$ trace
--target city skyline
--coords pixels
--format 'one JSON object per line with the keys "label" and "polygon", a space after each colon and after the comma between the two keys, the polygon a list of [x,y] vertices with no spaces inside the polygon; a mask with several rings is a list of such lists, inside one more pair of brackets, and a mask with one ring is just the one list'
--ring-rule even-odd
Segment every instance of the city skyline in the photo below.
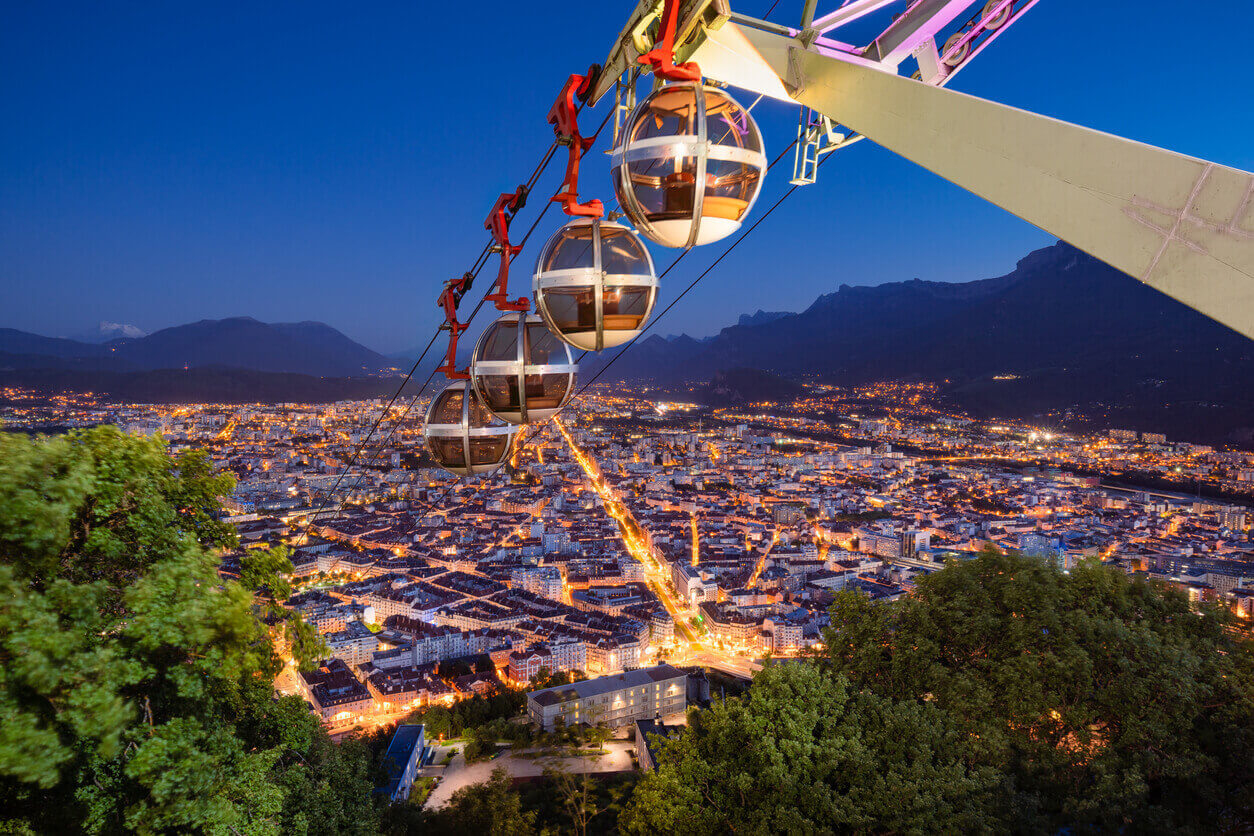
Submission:
{"label": "city skyline", "polygon": [[[1151,590],[1201,618],[1225,618],[1234,644],[1254,617],[1254,452],[1192,443],[1127,425],[1064,433],[1038,422],[971,418],[941,401],[933,384],[886,382],[857,388],[805,383],[794,396],[713,408],[640,385],[596,386],[569,405],[560,418],[534,427],[493,474],[461,479],[443,469],[425,441],[424,403],[406,411],[375,398],[319,404],[109,403],[97,395],[53,395],[10,387],[0,391],[1,444],[55,449],[56,437],[20,442],[16,434],[71,431],[97,448],[119,443],[174,457],[203,456],[205,473],[229,476],[213,499],[222,523],[238,539],[206,555],[217,583],[233,588],[272,558],[281,574],[280,594],[246,593],[273,624],[299,624],[307,638],[273,627],[273,694],[336,740],[370,741],[370,747],[418,736],[402,774],[384,785],[393,804],[408,799],[434,817],[488,776],[475,761],[495,752],[492,764],[517,777],[540,778],[555,761],[574,771],[632,773],[634,752],[646,781],[655,754],[623,737],[625,727],[660,719],[677,735],[695,711],[714,717],[724,689],[753,690],[779,670],[770,660],[832,653],[827,630],[838,604],[898,610],[936,582],[1004,559],[1056,579],[1077,577]],[[573,735],[577,746],[563,759],[535,753]],[[448,717],[478,717],[460,738]],[[973,594],[993,612],[991,583]]]}
{"label": "city skyline", "polygon": [[[649,394],[648,387],[598,387],[516,446],[506,468],[480,478],[453,478],[422,447],[424,409],[389,415],[390,430],[368,445],[366,432],[381,404],[375,400],[319,405],[105,404],[85,396],[56,398],[6,389],[7,418],[12,428],[39,427],[55,414],[71,427],[111,423],[129,432],[162,434],[174,450],[200,450],[238,482],[222,504],[246,543],[287,544],[292,550],[297,595],[286,603],[327,635],[334,655],[367,678],[405,663],[404,641],[345,625],[374,621],[427,643],[414,650],[414,666],[492,650],[503,668],[566,641],[610,641],[553,669],[609,673],[654,662],[710,666],[746,678],[759,670],[761,652],[789,655],[817,641],[824,590],[854,589],[890,601],[949,561],[970,559],[985,542],[1049,559],[1066,570],[1091,557],[1175,584],[1193,596],[1227,603],[1245,617],[1254,616],[1253,566],[1248,561],[1254,511],[1254,453],[1189,443],[1130,427],[1063,433],[1028,422],[973,419],[939,402],[933,384],[885,383],[852,389],[811,383],[794,399],[715,408]],[[396,721],[405,712],[378,694],[368,713],[325,713],[327,725]],[[583,634],[544,609],[559,605],[611,619]],[[433,703],[455,698],[429,671],[420,675]],[[222,571],[232,577],[244,552],[225,553]],[[342,465],[363,444],[368,452],[353,469]],[[293,673],[283,688],[310,693]],[[1219,590],[1210,576],[1236,578]],[[441,650],[460,631],[462,645]]]}

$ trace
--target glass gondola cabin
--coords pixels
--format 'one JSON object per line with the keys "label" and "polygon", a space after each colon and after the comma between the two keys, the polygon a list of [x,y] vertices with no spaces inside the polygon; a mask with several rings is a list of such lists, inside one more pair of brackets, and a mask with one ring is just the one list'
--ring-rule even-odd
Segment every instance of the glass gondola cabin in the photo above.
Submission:
{"label": "glass gondola cabin", "polygon": [[563,341],[577,349],[598,351],[628,342],[639,334],[653,309],[656,298],[658,282],[650,255],[638,236],[624,225],[597,219],[581,218],[564,225],[549,241],[538,258],[533,285],[537,310],[550,330]]}
{"label": "glass gondola cabin", "polygon": [[568,346],[550,332],[540,317],[521,312],[504,314],[487,328],[476,345],[470,364],[471,381],[477,394],[489,411],[502,420],[515,425],[543,421],[555,414],[572,395],[577,368]]}
{"label": "glass gondola cabin", "polygon": [[424,435],[429,452],[441,467],[459,476],[488,474],[497,470],[507,459],[519,427],[499,420],[485,408],[464,381],[459,380],[451,383],[433,399],[427,411]]}
{"label": "glass gondola cabin", "polygon": [[643,236],[665,247],[688,247],[715,242],[737,231],[758,196],[767,164],[760,132],[753,118],[728,92],[697,82],[676,82],[656,89],[636,109],[611,157],[615,192],[625,213]]}

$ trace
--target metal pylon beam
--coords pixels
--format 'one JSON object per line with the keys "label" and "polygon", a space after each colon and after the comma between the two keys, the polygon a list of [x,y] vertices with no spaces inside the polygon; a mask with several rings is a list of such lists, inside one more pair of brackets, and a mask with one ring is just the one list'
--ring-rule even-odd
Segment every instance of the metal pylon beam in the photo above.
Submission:
{"label": "metal pylon beam", "polygon": [[729,23],[707,31],[691,56],[710,77],[729,84],[808,106],[863,136],[1087,252],[1248,337],[1254,338],[1254,175],[899,76],[878,67],[820,47],[804,48],[795,38]]}

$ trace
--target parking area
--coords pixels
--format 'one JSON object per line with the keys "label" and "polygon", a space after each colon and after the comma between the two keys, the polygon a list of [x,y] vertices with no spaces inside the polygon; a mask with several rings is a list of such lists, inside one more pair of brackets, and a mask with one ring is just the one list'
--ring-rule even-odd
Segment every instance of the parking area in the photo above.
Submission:
{"label": "parking area", "polygon": [[[635,744],[625,741],[610,741],[605,746],[605,754],[582,757],[558,757],[545,755],[538,750],[509,751],[491,760],[468,765],[460,751],[442,771],[442,780],[428,798],[427,806],[436,808],[444,805],[459,788],[487,781],[494,769],[503,768],[514,777],[533,777],[542,775],[546,767],[560,767],[574,773],[590,772],[603,773],[629,771],[634,768],[632,757]],[[440,748],[432,762],[437,764],[442,762],[447,752],[446,746]]]}

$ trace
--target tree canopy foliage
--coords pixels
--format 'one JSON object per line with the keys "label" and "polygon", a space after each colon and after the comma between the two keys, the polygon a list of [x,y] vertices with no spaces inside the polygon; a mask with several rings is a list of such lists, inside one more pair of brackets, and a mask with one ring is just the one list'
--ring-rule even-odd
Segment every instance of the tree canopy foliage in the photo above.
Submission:
{"label": "tree canopy foliage", "polygon": [[758,834],[869,831],[924,831],[969,832],[989,829],[995,820],[996,772],[968,765],[964,760],[965,742],[933,707],[919,703],[897,703],[851,687],[843,677],[829,675],[811,663],[772,664],[757,675],[749,693],[690,716],[690,726],[675,741],[660,740],[659,770],[642,778],[620,822],[624,832],[694,834],[741,832]]}
{"label": "tree canopy foliage", "polygon": [[1212,832],[1240,827],[1254,811],[1254,656],[1247,638],[1223,608],[1197,604],[1162,584],[1135,579],[1095,561],[1063,573],[1047,562],[989,548],[974,560],[955,563],[921,580],[914,595],[886,605],[851,592],[837,595],[823,658],[770,666],[756,677],[748,694],[691,716],[690,726],[675,742],[660,742],[659,770],[643,778],[620,823],[628,832],[1029,832]]}
{"label": "tree canopy foliage", "polygon": [[[251,590],[218,577],[216,550],[236,544],[232,528],[219,520],[219,497],[234,489],[230,475],[216,475],[204,455],[189,452],[172,459],[160,438],[135,438],[106,426],[51,439],[0,434],[0,810],[0,827],[14,832],[351,833],[375,830],[363,752],[334,745],[299,698],[275,699],[272,684],[280,666]],[[247,562],[255,585],[279,590],[286,558]]]}
{"label": "tree canopy foliage", "polygon": [[443,807],[422,816],[422,831],[431,834],[481,834],[485,836],[529,836],[536,833],[537,811],[523,809],[520,795],[512,789],[512,780],[504,769],[496,768],[487,781],[458,789]]}
{"label": "tree canopy foliage", "polygon": [[[509,689],[505,689],[490,696],[477,695],[468,699],[461,700],[448,707],[440,705],[425,706],[409,714],[403,722],[425,724],[427,739],[433,741],[443,738],[455,738],[470,730],[490,725],[498,729],[520,713],[526,704],[526,692]],[[513,736],[502,732],[501,737]]]}
{"label": "tree canopy foliage", "polygon": [[826,634],[831,670],[885,698],[937,707],[971,740],[974,762],[1004,771],[1009,827],[1041,833],[1076,827],[1131,832],[1209,832],[1247,820],[1254,808],[1254,654],[1223,608],[1191,605],[1183,593],[1090,561],[1064,573],[1044,561],[987,548],[976,560],[952,564],[919,582],[914,595],[881,607],[858,595],[842,594],[834,603],[832,627]]}

